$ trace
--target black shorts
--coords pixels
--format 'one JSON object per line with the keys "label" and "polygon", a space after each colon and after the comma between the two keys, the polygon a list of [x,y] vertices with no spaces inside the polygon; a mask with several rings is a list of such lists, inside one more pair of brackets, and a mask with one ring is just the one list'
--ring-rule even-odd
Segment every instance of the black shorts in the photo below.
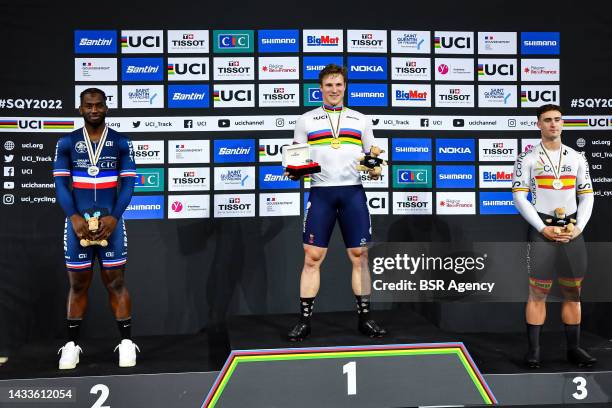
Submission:
{"label": "black shorts", "polygon": [[582,234],[567,243],[563,243],[550,241],[532,227],[529,228],[528,239],[527,264],[528,269],[530,286],[547,292],[550,288],[554,279],[557,278],[560,285],[569,288],[580,288],[583,279],[586,273],[587,265],[587,252],[585,242]]}

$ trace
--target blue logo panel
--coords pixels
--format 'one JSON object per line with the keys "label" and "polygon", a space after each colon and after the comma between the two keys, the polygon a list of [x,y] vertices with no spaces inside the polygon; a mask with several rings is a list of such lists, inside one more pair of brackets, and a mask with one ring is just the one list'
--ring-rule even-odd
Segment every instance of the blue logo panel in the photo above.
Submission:
{"label": "blue logo panel", "polygon": [[126,210],[123,215],[123,219],[164,219],[164,195],[149,195],[145,196],[141,195],[134,195],[132,198]]}
{"label": "blue logo panel", "polygon": [[392,138],[392,161],[432,161],[432,143],[431,139],[425,138]]}
{"label": "blue logo panel", "polygon": [[480,214],[519,214],[513,202],[512,193],[510,192],[480,192]]}
{"label": "blue logo panel", "polygon": [[303,79],[318,79],[319,72],[327,65],[332,64],[332,63],[341,66],[343,65],[343,56],[332,56],[312,57],[305,56],[303,59]]}
{"label": "blue logo panel", "polygon": [[348,76],[349,80],[365,80],[369,79],[378,80],[387,80],[387,57],[348,57]]}
{"label": "blue logo panel", "polygon": [[521,54],[528,55],[556,55],[560,54],[560,32],[521,32]]}
{"label": "blue logo panel", "polygon": [[164,69],[163,71],[164,64],[162,58],[122,58],[122,81],[162,81],[164,77]]}
{"label": "blue logo panel", "polygon": [[353,84],[348,84],[348,106],[388,106],[388,93],[387,84]]}
{"label": "blue logo panel", "polygon": [[300,180],[294,181],[284,175],[284,168],[281,166],[259,166],[259,188],[263,190],[266,189],[300,189]]}
{"label": "blue logo panel", "polygon": [[168,95],[167,99],[169,108],[209,108],[209,85],[168,85]]}
{"label": "blue logo panel", "polygon": [[436,161],[475,161],[475,139],[436,139]]}
{"label": "blue logo panel", "polygon": [[280,52],[295,53],[299,52],[299,34],[298,30],[258,30],[258,49],[260,53],[278,53]]}
{"label": "blue logo panel", "polygon": [[436,188],[475,188],[475,166],[458,166],[440,165],[436,167]]}
{"label": "blue logo panel", "polygon": [[74,50],[75,54],[117,54],[117,32],[109,30],[102,31],[98,30],[75,30],[74,39]]}
{"label": "blue logo panel", "polygon": [[230,163],[253,162],[255,161],[255,143],[254,139],[232,139],[228,140],[214,140],[214,163]]}

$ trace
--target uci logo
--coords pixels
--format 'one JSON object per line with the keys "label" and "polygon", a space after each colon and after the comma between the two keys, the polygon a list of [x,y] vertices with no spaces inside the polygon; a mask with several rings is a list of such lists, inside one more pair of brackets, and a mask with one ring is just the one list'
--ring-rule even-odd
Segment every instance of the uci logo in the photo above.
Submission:
{"label": "uci logo", "polygon": [[496,74],[504,76],[514,76],[514,66],[507,64],[484,64],[483,70],[485,75],[492,76],[496,75]]}
{"label": "uci logo", "polygon": [[449,37],[444,36],[440,37],[435,37],[435,47],[438,48],[451,49],[449,48],[467,49],[471,49],[471,39],[467,37]]}
{"label": "uci logo", "polygon": [[232,90],[219,90],[219,96],[220,100],[225,101],[230,101],[234,100],[242,102],[251,101],[252,99],[252,92],[249,90],[240,90],[236,91]]}
{"label": "uci logo", "polygon": [[174,66],[174,73],[178,75],[192,74],[193,75],[206,75],[206,65],[203,63],[195,63],[191,64],[183,63],[176,63],[172,66]]}
{"label": "uci logo", "polygon": [[383,197],[373,197],[368,200],[368,204],[370,208],[375,209],[385,209],[386,207],[386,199]]}
{"label": "uci logo", "polygon": [[38,120],[19,120],[18,123],[18,127],[21,129],[41,129],[42,127],[42,121]]}
{"label": "uci logo", "polygon": [[122,46],[127,43],[127,47],[132,48],[146,47],[147,48],[156,48],[160,47],[161,40],[159,36],[127,36],[127,38],[122,39]]}
{"label": "uci logo", "polygon": [[557,91],[544,90],[544,91],[535,90],[531,90],[526,92],[526,97],[529,102],[553,102],[557,101]]}

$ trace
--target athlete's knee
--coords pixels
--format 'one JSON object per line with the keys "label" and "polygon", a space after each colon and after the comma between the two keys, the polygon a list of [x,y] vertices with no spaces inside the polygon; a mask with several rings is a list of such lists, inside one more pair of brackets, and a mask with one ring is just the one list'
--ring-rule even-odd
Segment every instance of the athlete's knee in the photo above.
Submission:
{"label": "athlete's knee", "polygon": [[74,273],[69,280],[70,282],[70,289],[73,294],[78,295],[83,294],[87,292],[91,282],[91,272],[87,271],[82,272]]}
{"label": "athlete's knee", "polygon": [[121,292],[125,290],[125,282],[124,277],[120,274],[115,274],[105,281],[105,285],[108,291],[116,293]]}
{"label": "athlete's knee", "polygon": [[580,302],[580,288],[570,288],[561,286],[561,291],[563,298],[564,302],[570,302],[575,303]]}
{"label": "athlete's knee", "polygon": [[546,290],[539,288],[534,288],[530,287],[529,292],[529,301],[536,304],[544,304],[547,298],[549,291],[550,290]]}

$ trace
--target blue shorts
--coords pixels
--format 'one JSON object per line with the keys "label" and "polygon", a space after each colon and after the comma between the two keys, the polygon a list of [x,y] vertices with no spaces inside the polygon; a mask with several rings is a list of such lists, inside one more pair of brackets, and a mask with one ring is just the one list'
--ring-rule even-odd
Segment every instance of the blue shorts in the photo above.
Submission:
{"label": "blue shorts", "polygon": [[310,189],[309,199],[305,212],[303,230],[303,243],[327,249],[336,219],[338,219],[346,248],[354,248],[366,245],[371,239],[371,225],[365,192],[361,185],[352,185],[349,186],[315,187]]}
{"label": "blue shorts", "polygon": [[65,261],[68,271],[73,272],[83,271],[92,269],[94,257],[97,257],[102,269],[114,269],[122,267],[127,263],[127,237],[124,220],[120,218],[115,229],[108,239],[108,246],[104,247],[96,245],[87,247],[82,247],[78,238],[75,233],[69,220],[66,218],[64,230],[64,243]]}

